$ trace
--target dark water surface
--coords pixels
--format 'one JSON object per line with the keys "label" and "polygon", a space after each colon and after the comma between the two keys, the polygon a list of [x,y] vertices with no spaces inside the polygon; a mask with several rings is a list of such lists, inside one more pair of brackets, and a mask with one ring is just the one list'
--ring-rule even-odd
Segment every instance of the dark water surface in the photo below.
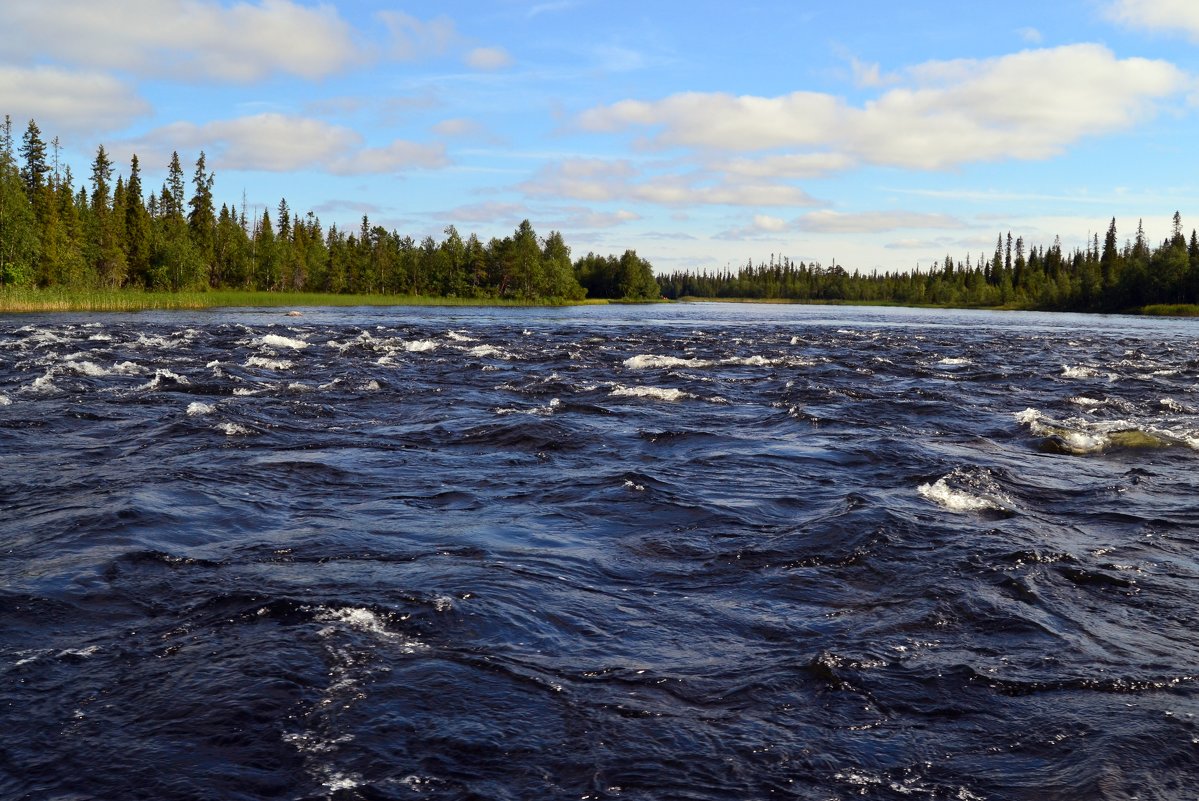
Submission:
{"label": "dark water surface", "polygon": [[0,316],[0,799],[70,799],[1197,799],[1199,779],[1199,323],[1174,320],[840,308],[699,305],[545,310],[309,309],[301,318],[258,310],[98,316]]}

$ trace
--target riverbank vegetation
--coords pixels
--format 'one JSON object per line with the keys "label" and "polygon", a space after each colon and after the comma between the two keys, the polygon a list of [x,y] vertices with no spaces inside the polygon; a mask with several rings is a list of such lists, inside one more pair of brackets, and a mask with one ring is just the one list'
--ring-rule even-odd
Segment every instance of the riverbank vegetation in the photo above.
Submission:
{"label": "riverbank vegetation", "polygon": [[201,295],[220,291],[259,292],[265,301],[282,293],[318,293],[328,297],[361,296],[389,298],[387,302],[436,302],[575,303],[587,297],[638,300],[659,298],[651,265],[630,249],[618,257],[589,254],[575,262],[559,231],[540,238],[526,219],[510,236],[483,241],[474,234],[464,237],[450,224],[439,242],[429,235],[419,240],[372,223],[365,214],[358,229],[325,228],[314,212],[296,213],[283,198],[274,210],[249,213],[245,202],[216,204],[215,178],[201,150],[188,187],[178,153],[172,155],[163,187],[146,194],[138,156],[132,157],[127,174],[119,174],[102,144],[96,151],[88,184],[76,186],[70,166],[60,169],[58,139],[47,145],[35,121],[30,121],[18,147],[14,142],[11,119],[6,115],[0,145],[0,307],[14,310],[24,304],[67,304],[72,308],[175,308],[220,305]]}
{"label": "riverbank vegetation", "polygon": [[949,254],[927,271],[854,273],[837,264],[827,267],[771,257],[768,262],[749,263],[735,272],[679,272],[658,277],[662,295],[668,298],[698,297],[716,299],[784,300],[807,302],[891,303],[900,305],[1039,309],[1046,310],[1106,312],[1144,310],[1148,313],[1186,313],[1185,309],[1199,303],[1199,239],[1193,229],[1187,240],[1179,213],[1174,214],[1170,237],[1151,247],[1139,223],[1136,235],[1119,245],[1116,219],[1112,219],[1102,244],[1096,234],[1086,248],[1064,253],[1058,237],[1051,246],[1027,245],[1024,239],[1000,235],[993,253],[955,259]]}

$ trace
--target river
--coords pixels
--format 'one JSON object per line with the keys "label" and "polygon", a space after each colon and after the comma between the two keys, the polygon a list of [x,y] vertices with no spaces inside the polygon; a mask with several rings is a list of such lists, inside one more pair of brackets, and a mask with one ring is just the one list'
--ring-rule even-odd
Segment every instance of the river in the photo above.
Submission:
{"label": "river", "polygon": [[1199,776],[1199,322],[1172,319],[838,307],[681,304],[550,309],[305,309],[300,317],[262,308],[168,313],[0,315],[0,797],[7,799],[853,799],[1194,799]]}

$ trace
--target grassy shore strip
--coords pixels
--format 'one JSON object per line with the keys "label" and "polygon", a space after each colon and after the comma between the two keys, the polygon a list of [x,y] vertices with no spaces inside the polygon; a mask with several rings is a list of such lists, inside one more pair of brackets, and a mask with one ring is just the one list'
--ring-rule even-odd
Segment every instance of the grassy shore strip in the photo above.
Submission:
{"label": "grassy shore strip", "polygon": [[1199,317],[1199,305],[1193,304],[1156,304],[1146,306],[1141,309],[1141,313],[1145,315],[1154,316]]}
{"label": "grassy shore strip", "polygon": [[151,310],[193,310],[226,307],[267,307],[272,308],[311,307],[394,306],[516,307],[603,304],[602,300],[567,302],[551,299],[528,301],[497,298],[469,298],[403,295],[355,295],[285,292],[239,291],[226,290],[203,292],[148,292],[136,290],[111,290],[39,289],[0,289],[0,312],[125,312]]}
{"label": "grassy shore strip", "polygon": [[[960,309],[994,311],[1047,311],[1033,307],[1023,307],[1011,304],[996,306],[958,305],[946,304],[914,304],[891,301],[867,300],[854,301],[850,300],[817,300],[730,298],[687,296],[679,297],[679,302],[714,303],[789,304],[801,305],[834,306],[893,307],[929,309]],[[1191,304],[1156,304],[1122,310],[1119,314],[1154,316],[1199,317],[1199,305]]]}

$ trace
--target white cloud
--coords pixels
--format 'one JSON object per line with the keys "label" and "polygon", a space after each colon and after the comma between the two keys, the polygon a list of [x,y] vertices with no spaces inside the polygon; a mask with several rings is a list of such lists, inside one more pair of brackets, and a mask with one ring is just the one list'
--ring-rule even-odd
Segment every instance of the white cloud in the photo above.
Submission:
{"label": "white cloud", "polygon": [[515,62],[512,57],[504,48],[494,47],[479,47],[471,50],[466,54],[465,59],[466,64],[473,69],[491,71],[507,68]]}
{"label": "white cloud", "polygon": [[341,175],[377,173],[384,174],[409,169],[442,167],[449,163],[442,147],[398,140],[384,147],[364,147],[362,137],[351,129],[315,119],[271,113],[266,113],[233,119],[214,121],[200,125],[183,122],[162,127],[135,141],[125,143],[126,148],[140,154],[145,164],[164,163],[172,150],[195,152],[202,149],[207,152],[210,165],[216,169],[251,170],[280,172],[313,169]]}
{"label": "white cloud", "polygon": [[342,175],[373,174],[385,174],[414,169],[433,169],[446,166],[450,163],[445,154],[444,146],[437,144],[424,144],[401,140],[396,140],[385,147],[365,148],[356,152],[336,157],[329,162],[328,168],[331,173]]}
{"label": "white cloud", "polygon": [[707,205],[759,206],[811,206],[816,202],[798,187],[752,180],[742,181],[700,172],[681,174],[639,173],[628,160],[567,159],[544,167],[530,180],[517,187],[530,196],[562,197],[595,202],[616,201],[638,201],[668,206]]}
{"label": "white cloud", "polygon": [[879,211],[856,213],[845,213],[828,210],[820,210],[801,216],[793,222],[792,227],[798,230],[816,233],[875,233],[885,231],[921,229],[958,229],[967,227],[965,222],[952,216],[941,214],[930,214],[902,211]]}
{"label": "white cloud", "polygon": [[1033,27],[1024,27],[1017,30],[1017,33],[1023,42],[1036,45],[1042,43],[1044,37],[1038,29]]}
{"label": "white cloud", "polygon": [[802,179],[819,177],[834,172],[843,171],[856,165],[856,161],[845,153],[826,152],[817,152],[770,156],[753,159],[743,158],[708,163],[708,168],[721,173],[748,178],[779,178]]}
{"label": "white cloud", "polygon": [[863,62],[855,57],[851,57],[850,64],[855,86],[862,88],[875,88],[896,83],[899,79],[897,75],[883,75],[879,64]]}
{"label": "white cloud", "polygon": [[118,130],[127,126],[136,118],[152,111],[149,104],[116,78],[103,74],[73,71],[51,67],[27,68],[0,66],[0,109],[12,116],[15,127],[22,128],[29,119],[35,119],[45,135],[51,138],[56,135]]}
{"label": "white cloud", "polygon": [[230,6],[203,0],[124,0],[115,3],[92,0],[6,0],[0,14],[0,51],[10,58],[47,58],[92,68],[126,70],[143,75],[201,80],[254,81],[275,73],[287,73],[310,79],[332,74],[360,60],[360,48],[354,43],[351,28],[330,4],[310,7],[287,0],[261,0],[257,3],[243,2]]}
{"label": "white cloud", "polygon": [[1199,5],[1190,0],[1115,0],[1105,7],[1105,15],[1114,22],[1130,27],[1163,31],[1171,33],[1184,32],[1194,41],[1199,41]]}
{"label": "white cloud", "polygon": [[469,136],[476,136],[483,133],[483,128],[478,122],[465,118],[452,118],[441,121],[433,126],[433,131],[442,136],[452,137]]}
{"label": "white cloud", "polygon": [[857,108],[830,94],[798,92],[778,97],[735,96],[719,93],[682,93],[652,102],[628,100],[586,111],[577,120],[586,131],[616,132],[632,128],[654,128],[651,145],[711,152],[787,151],[788,155],[836,154],[848,165],[857,162],[921,169],[940,169],[970,162],[1051,157],[1082,138],[1129,128],[1155,111],[1155,103],[1186,89],[1190,82],[1183,72],[1167,62],[1137,58],[1119,59],[1103,46],[1086,44],[1022,52],[994,59],[929,62],[906,70],[900,85]]}
{"label": "white cloud", "polygon": [[460,37],[452,20],[444,16],[425,21],[401,12],[384,11],[378,13],[377,17],[388,29],[391,35],[390,55],[395,58],[408,61],[431,56],[442,55],[458,42]]}

